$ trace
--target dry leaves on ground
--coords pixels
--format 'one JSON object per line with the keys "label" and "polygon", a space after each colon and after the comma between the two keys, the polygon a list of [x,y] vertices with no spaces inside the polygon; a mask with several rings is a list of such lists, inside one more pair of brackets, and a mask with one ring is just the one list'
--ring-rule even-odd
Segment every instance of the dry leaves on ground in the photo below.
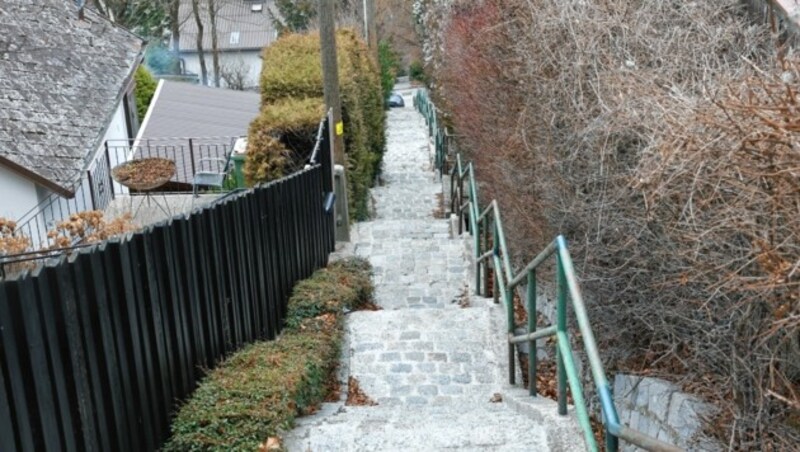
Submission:
{"label": "dry leaves on ground", "polygon": [[350,406],[374,406],[378,404],[363,392],[360,387],[357,379],[352,376],[348,378],[348,396],[345,405]]}

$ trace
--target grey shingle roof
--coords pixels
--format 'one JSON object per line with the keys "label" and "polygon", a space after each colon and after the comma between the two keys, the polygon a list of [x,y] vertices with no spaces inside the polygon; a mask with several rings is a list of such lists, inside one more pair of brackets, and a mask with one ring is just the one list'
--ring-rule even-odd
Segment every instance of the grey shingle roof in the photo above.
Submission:
{"label": "grey shingle roof", "polygon": [[146,121],[139,135],[140,139],[172,137],[231,137],[246,136],[250,122],[258,115],[260,106],[260,95],[255,92],[239,91],[227,89],[207,87],[180,82],[161,80],[158,96],[151,106]]}
{"label": "grey shingle roof", "polygon": [[143,44],[142,40],[87,10],[84,20],[79,20],[76,8],[71,0],[0,0],[0,142],[0,163],[12,167],[41,184],[62,194],[71,195],[91,157],[98,148],[118,102],[140,58]]}
{"label": "grey shingle roof", "polygon": [[[138,135],[135,157],[157,156],[171,158],[176,164],[176,175],[173,181],[191,183],[193,174],[192,167],[201,168],[200,158],[209,157],[225,157],[236,137],[247,136],[250,122],[258,115],[260,107],[260,95],[255,92],[250,92],[208,87],[181,82],[162,80]],[[191,138],[194,145],[190,151],[187,138]]]}
{"label": "grey shingle roof", "polygon": [[[248,49],[260,49],[272,43],[276,38],[276,33],[268,10],[275,10],[274,0],[216,0],[217,10],[217,36],[219,48],[224,51],[232,51]],[[181,51],[196,52],[197,26],[192,10],[191,0],[181,0],[179,11],[180,23],[180,37],[179,46]],[[207,8],[202,8],[208,4],[203,1],[200,5],[200,14],[204,28],[203,39],[203,49],[210,54],[211,48],[211,26],[208,14]],[[262,11],[253,13],[251,6],[255,5],[262,5]]]}

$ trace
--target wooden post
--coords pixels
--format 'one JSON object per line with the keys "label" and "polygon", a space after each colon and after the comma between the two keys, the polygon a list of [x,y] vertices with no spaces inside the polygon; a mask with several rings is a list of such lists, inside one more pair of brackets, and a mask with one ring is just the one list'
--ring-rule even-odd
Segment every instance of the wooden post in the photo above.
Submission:
{"label": "wooden post", "polygon": [[367,41],[368,46],[372,55],[375,59],[376,63],[378,62],[378,40],[375,19],[375,0],[365,0],[365,13]]}
{"label": "wooden post", "polygon": [[327,108],[332,110],[333,118],[332,128],[334,133],[333,147],[334,155],[334,162],[341,165],[345,163],[341,102],[339,88],[336,42],[334,23],[334,0],[319,0],[319,11],[321,51],[321,57],[323,70],[324,98]]}
{"label": "wooden post", "polygon": [[[319,0],[318,11],[320,26],[321,58],[323,71],[324,97],[326,106],[332,113],[331,130],[334,163],[345,169],[346,163],[344,144],[344,126],[342,121],[341,102],[339,86],[334,19],[334,0]],[[349,219],[346,215],[347,209],[337,208],[342,205],[347,206],[346,184],[341,184],[342,190],[336,191],[337,205],[335,214],[338,219],[336,236],[338,240],[349,241]]]}

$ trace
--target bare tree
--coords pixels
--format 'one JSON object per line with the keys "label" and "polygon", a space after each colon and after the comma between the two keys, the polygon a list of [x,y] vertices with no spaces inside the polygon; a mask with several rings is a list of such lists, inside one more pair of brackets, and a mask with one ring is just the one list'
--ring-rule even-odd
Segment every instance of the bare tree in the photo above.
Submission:
{"label": "bare tree", "polygon": [[180,0],[170,0],[169,9],[169,15],[171,35],[171,40],[172,48],[175,53],[179,52],[180,30],[180,19],[179,14]]}
{"label": "bare tree", "polygon": [[208,10],[211,28],[212,59],[213,71],[213,79],[215,87],[220,87],[220,70],[219,53],[217,29],[217,24],[216,20],[218,11],[216,0],[208,0]]}
{"label": "bare tree", "polygon": [[201,81],[204,86],[208,84],[208,75],[203,46],[203,22],[200,16],[199,0],[192,0],[192,8],[197,27],[197,37],[196,39],[198,56],[201,69]]}

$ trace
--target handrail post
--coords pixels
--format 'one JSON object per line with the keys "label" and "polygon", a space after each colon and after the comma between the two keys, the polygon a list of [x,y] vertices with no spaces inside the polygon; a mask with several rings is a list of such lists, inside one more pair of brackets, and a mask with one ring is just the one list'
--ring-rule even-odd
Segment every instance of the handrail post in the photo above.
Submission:
{"label": "handrail post", "polygon": [[454,206],[455,196],[454,188],[455,186],[455,172],[451,172],[450,183],[450,214],[452,215],[456,210]]}
{"label": "handrail post", "polygon": [[[489,247],[489,216],[487,215],[482,219],[482,224],[483,240],[484,244],[483,249],[488,251]],[[489,295],[488,287],[489,289],[489,261],[487,258],[486,262],[483,262],[483,296],[486,297]],[[496,287],[493,287],[493,292],[496,292]]]}
{"label": "handrail post", "polygon": [[474,270],[475,276],[475,295],[480,297],[481,293],[481,276],[482,272],[481,269],[486,266],[486,263],[478,260],[482,253],[480,245],[482,244],[480,238],[482,233],[482,223],[475,222],[477,226],[477,230],[472,232],[474,238],[476,238],[475,243],[474,250],[474,260],[475,266]]}
{"label": "handrail post", "polygon": [[[617,452],[619,447],[619,438],[611,433],[608,426],[608,422],[606,422],[605,431],[605,436],[606,452]],[[605,419],[605,414],[604,417]]]}
{"label": "handrail post", "polygon": [[[566,334],[566,309],[567,287],[563,264],[561,257],[557,254],[557,313],[557,331]],[[567,377],[563,354],[557,346],[556,348],[557,371],[558,414],[562,415],[567,415]]]}
{"label": "handrail post", "polygon": [[500,301],[500,292],[498,286],[499,281],[498,280],[498,272],[502,269],[498,269],[493,261],[492,269],[493,281],[493,291],[492,289],[494,303],[499,305]]}
{"label": "handrail post", "polygon": [[462,235],[464,231],[464,223],[465,219],[464,219],[462,206],[463,198],[463,178],[459,175],[458,186],[458,206],[459,228],[459,235]]}
{"label": "handrail post", "polygon": [[[534,269],[528,272],[527,281],[527,314],[528,334],[532,333],[536,331],[537,309],[536,304],[536,271]],[[529,393],[532,397],[537,395],[536,381],[537,351],[536,340],[529,340],[528,363],[529,387]]]}

